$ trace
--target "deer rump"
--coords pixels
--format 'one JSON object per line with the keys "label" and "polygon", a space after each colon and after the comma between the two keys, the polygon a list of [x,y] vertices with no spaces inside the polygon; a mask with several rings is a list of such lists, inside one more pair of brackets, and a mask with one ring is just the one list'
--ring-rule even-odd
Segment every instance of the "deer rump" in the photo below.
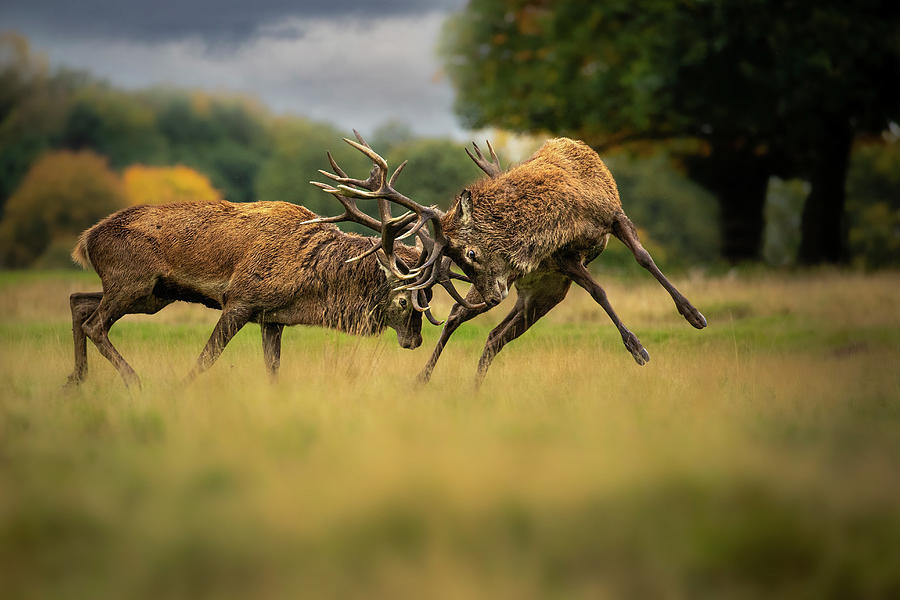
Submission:
{"label": "deer rump", "polygon": [[[139,383],[135,372],[108,341],[108,327],[127,313],[155,313],[176,300],[193,302],[224,311],[190,378],[212,365],[229,339],[248,321],[263,325],[263,342],[268,370],[274,374],[278,369],[281,329],[286,325],[319,325],[358,335],[375,335],[385,328],[386,304],[393,293],[391,282],[373,257],[347,264],[346,259],[369,250],[377,240],[342,232],[330,224],[302,224],[318,216],[303,207],[283,202],[232,203],[218,202],[129,207],[105,218],[82,234],[73,252],[73,260],[98,272],[104,292],[71,295],[76,366],[69,383],[79,383],[86,375],[85,336],[95,343],[99,351],[118,369],[127,384]],[[394,325],[401,345],[414,348],[421,343],[421,314],[410,310],[409,319],[401,326]],[[418,250],[399,244],[395,251],[412,264],[418,259]]]}

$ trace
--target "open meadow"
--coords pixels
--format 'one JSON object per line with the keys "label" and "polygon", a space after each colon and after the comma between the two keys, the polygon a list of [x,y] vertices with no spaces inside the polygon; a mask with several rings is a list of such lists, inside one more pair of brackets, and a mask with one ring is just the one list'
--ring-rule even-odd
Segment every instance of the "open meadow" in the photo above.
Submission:
{"label": "open meadow", "polygon": [[[673,281],[709,319],[708,330],[694,331],[677,313],[665,291],[645,273],[618,278],[597,274],[621,318],[652,355],[648,366],[636,366],[604,312],[580,289],[497,357],[480,392],[472,386],[484,338],[511,306],[511,301],[462,327],[451,340],[429,386],[414,383],[439,333],[425,324],[425,343],[415,351],[401,349],[392,330],[377,338],[356,338],[318,328],[286,328],[280,380],[270,385],[263,364],[258,325],[245,326],[210,371],[186,388],[179,384],[203,346],[219,313],[200,307],[175,304],[155,316],[128,316],[113,327],[110,338],[143,379],[142,391],[128,392],[114,369],[89,345],[89,380],[77,390],[61,389],[73,363],[68,293],[100,289],[96,275],[72,272],[5,272],[0,277],[0,595],[7,598],[423,598],[749,598],[897,598],[900,590],[900,274],[739,272],[731,277],[684,276]],[[434,302],[437,316],[448,314],[444,295]]]}

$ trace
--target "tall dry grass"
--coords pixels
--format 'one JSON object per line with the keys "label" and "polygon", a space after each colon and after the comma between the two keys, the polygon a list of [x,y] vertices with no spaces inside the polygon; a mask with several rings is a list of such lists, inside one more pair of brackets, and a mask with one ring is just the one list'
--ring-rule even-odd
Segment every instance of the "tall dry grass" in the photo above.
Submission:
{"label": "tall dry grass", "polygon": [[644,368],[635,365],[603,312],[580,290],[498,356],[480,392],[471,383],[486,332],[505,314],[503,306],[460,329],[425,388],[413,382],[438,333],[429,329],[422,350],[400,350],[392,334],[369,340],[316,329],[286,329],[280,382],[271,386],[265,378],[257,326],[241,331],[212,370],[187,389],[178,385],[210,333],[216,312],[176,305],[153,317],[129,317],[113,329],[112,339],[145,380],[142,392],[127,392],[113,369],[91,348],[89,381],[73,392],[59,389],[72,365],[66,294],[93,288],[89,277],[65,275],[4,275],[0,281],[0,579],[14,597],[489,597],[891,597],[900,592],[900,370],[900,276],[820,273],[685,279],[676,283],[710,319],[710,328],[699,333],[682,321],[663,290],[647,279],[603,281],[618,314],[641,339],[653,358]]}

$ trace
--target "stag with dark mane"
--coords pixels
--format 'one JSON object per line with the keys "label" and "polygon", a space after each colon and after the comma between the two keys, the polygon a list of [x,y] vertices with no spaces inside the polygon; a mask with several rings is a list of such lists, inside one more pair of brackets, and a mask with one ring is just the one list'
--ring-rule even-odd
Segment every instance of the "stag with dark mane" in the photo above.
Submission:
{"label": "stag with dark mane", "polygon": [[[403,348],[417,348],[421,343],[422,314],[437,323],[427,310],[430,290],[396,290],[404,282],[393,274],[403,275],[419,260],[420,250],[390,240],[390,268],[380,240],[341,232],[336,226],[317,222],[317,215],[302,207],[283,202],[228,203],[212,202],[132,207],[116,212],[82,233],[72,257],[85,267],[91,266],[101,278],[103,292],[70,295],[75,349],[75,368],[68,382],[81,383],[87,372],[86,339],[90,339],[130,385],[140,383],[136,373],[107,338],[110,327],[125,314],[155,313],[176,300],[199,303],[223,312],[188,379],[211,367],[233,336],[250,321],[261,325],[265,365],[273,376],[279,368],[282,331],[285,325],[312,325],[332,328],[358,335],[374,335],[392,326]],[[358,210],[353,200],[345,200],[346,218],[381,233],[382,223]],[[433,245],[424,231],[417,235],[423,244]],[[348,256],[366,254],[361,260],[346,261]]]}
{"label": "stag with dark mane", "polygon": [[[679,312],[694,328],[703,329],[708,321],[664,276],[640,242],[634,226],[623,211],[615,181],[598,154],[583,142],[562,138],[550,140],[523,164],[504,172],[491,146],[488,160],[475,145],[475,154],[466,152],[489,177],[475,183],[460,193],[448,213],[418,205],[404,197],[399,200],[386,190],[368,186],[361,192],[360,181],[322,171],[341,185],[329,186],[318,184],[343,202],[348,198],[373,198],[395,202],[415,213],[399,219],[398,227],[415,219],[417,228],[431,221],[434,230],[435,248],[421,256],[418,267],[398,278],[413,279],[400,289],[420,290],[447,276],[451,258],[475,285],[452,309],[433,353],[419,379],[427,381],[449,337],[464,322],[484,312],[506,297],[508,288],[515,283],[518,298],[512,310],[489,335],[478,366],[478,382],[482,379],[495,356],[505,345],[522,334],[564,298],[573,282],[585,289],[606,312],[620,332],[624,344],[639,366],[649,361],[649,354],[634,334],[628,330],[616,314],[602,288],[585,267],[604,250],[611,234],[629,247],[638,263],[650,272],[670,294]],[[377,165],[385,162],[369,148],[346,140],[368,155]]]}

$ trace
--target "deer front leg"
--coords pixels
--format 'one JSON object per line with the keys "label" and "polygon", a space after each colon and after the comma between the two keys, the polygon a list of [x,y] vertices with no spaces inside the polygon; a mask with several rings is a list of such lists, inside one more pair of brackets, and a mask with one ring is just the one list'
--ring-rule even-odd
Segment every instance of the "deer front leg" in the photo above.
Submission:
{"label": "deer front leg", "polygon": [[270,377],[274,381],[277,377],[280,366],[281,341],[284,325],[276,323],[265,323],[261,323],[262,344],[265,364]]}
{"label": "deer front leg", "polygon": [[219,357],[227,344],[234,336],[249,320],[253,312],[247,307],[230,307],[226,306],[195,366],[185,379],[185,383],[189,383],[201,373],[208,369]]}
{"label": "deer front leg", "polygon": [[[466,308],[460,304],[455,304],[452,308],[444,326],[437,344],[428,362],[418,376],[418,380],[422,383],[427,383],[430,379],[435,366],[442,352],[444,347],[455,330],[463,323],[488,310],[487,306],[477,309],[472,309]],[[476,304],[482,301],[481,297],[473,286],[467,294],[466,299],[470,304]]]}
{"label": "deer front leg", "polygon": [[489,335],[479,362],[476,380],[476,387],[480,385],[495,356],[501,351],[504,346],[523,334],[538,320],[545,315],[565,298],[569,288],[569,280],[564,280],[558,285],[548,282],[545,286],[537,289],[519,288],[517,303],[509,314]]}
{"label": "deer front leg", "polygon": [[603,308],[619,331],[624,344],[631,354],[638,365],[643,365],[650,361],[650,355],[644,348],[637,337],[625,327],[616,314],[608,300],[606,293],[599,284],[594,281],[590,274],[581,262],[580,257],[573,257],[559,265],[564,273],[578,285],[588,291],[596,302]]}
{"label": "deer front leg", "polygon": [[75,363],[73,372],[68,377],[66,386],[75,386],[84,381],[87,373],[87,355],[86,344],[87,338],[83,326],[85,322],[96,310],[99,306],[103,295],[101,291],[94,293],[75,293],[70,295],[70,306],[72,318],[72,326],[74,346],[74,359]]}
{"label": "deer front leg", "polygon": [[694,328],[701,329],[707,327],[707,320],[666,278],[656,265],[651,256],[641,244],[636,231],[630,220],[624,214],[620,214],[613,223],[612,233],[631,250],[637,262],[651,273],[669,293],[676,305],[678,311]]}

